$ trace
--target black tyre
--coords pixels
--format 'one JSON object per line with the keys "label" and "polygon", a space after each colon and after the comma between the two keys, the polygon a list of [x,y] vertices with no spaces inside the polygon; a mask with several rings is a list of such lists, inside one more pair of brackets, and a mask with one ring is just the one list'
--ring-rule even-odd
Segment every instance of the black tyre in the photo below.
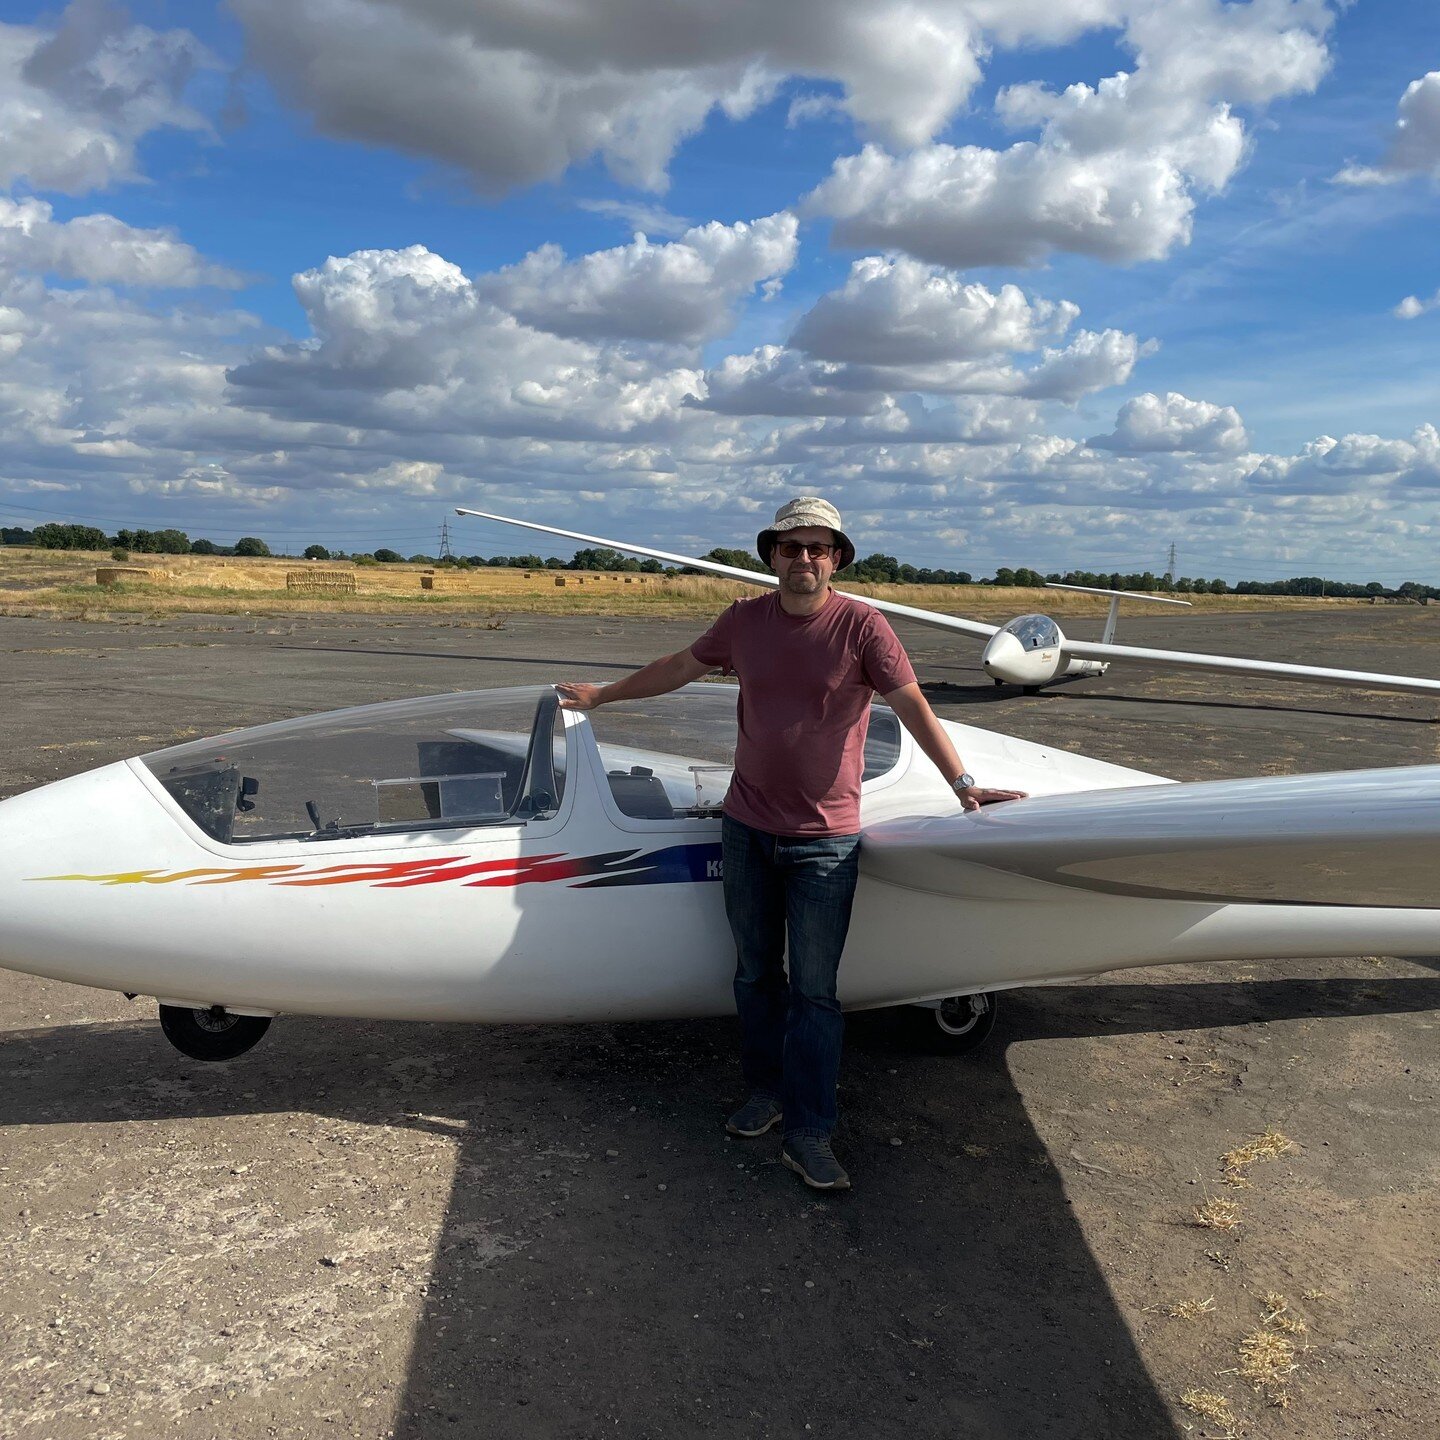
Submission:
{"label": "black tyre", "polygon": [[906,1006],[901,1010],[907,1038],[914,1047],[930,1053],[953,1055],[968,1054],[979,1048],[990,1035],[996,1019],[997,997],[993,994],[982,993],[946,998],[936,1009],[929,1006]]}
{"label": "black tyre", "polygon": [[166,1037],[179,1051],[193,1059],[204,1061],[222,1061],[235,1058],[249,1050],[265,1035],[271,1018],[231,1014],[218,1006],[195,1009],[160,1004],[159,1011],[161,1028]]}

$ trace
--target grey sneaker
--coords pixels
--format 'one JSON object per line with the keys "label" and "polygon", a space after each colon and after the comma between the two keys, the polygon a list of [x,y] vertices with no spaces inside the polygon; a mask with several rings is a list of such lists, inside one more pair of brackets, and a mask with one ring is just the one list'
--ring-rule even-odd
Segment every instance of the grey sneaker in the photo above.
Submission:
{"label": "grey sneaker", "polygon": [[786,1138],[782,1146],[781,1160],[790,1169],[800,1175],[806,1185],[812,1188],[830,1190],[850,1189],[849,1177],[834,1155],[828,1138],[807,1135]]}
{"label": "grey sneaker", "polygon": [[763,1134],[783,1119],[780,1102],[773,1097],[766,1095],[752,1095],[726,1122],[727,1133],[747,1138],[752,1138]]}

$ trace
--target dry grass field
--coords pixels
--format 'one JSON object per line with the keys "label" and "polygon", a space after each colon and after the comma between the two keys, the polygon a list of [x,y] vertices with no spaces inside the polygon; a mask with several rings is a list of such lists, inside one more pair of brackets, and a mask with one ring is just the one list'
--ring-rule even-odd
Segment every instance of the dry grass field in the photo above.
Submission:
{"label": "dry grass field", "polygon": [[[72,552],[6,546],[0,550],[0,614],[23,617],[95,619],[118,613],[377,613],[401,611],[487,616],[517,613],[675,617],[710,614],[753,587],[720,579],[498,569],[439,571],[407,563],[354,567],[355,592],[327,594],[322,590],[287,588],[287,575],[311,567],[322,572],[349,569],[343,562],[174,556],[134,556],[131,565],[164,574],[147,582],[99,586],[96,571],[114,565],[107,552]],[[1058,615],[1099,616],[1109,605],[1103,597],[1009,587],[854,585],[853,592],[931,610],[1002,620],[1033,607]],[[1367,604],[1363,601],[1293,597],[1189,596],[1196,609],[1335,609]],[[1126,608],[1144,607],[1139,598]]]}

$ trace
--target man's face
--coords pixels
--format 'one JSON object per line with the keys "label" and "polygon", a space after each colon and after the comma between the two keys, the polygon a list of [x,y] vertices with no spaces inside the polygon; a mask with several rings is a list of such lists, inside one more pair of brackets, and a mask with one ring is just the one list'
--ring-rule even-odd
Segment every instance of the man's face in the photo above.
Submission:
{"label": "man's face", "polygon": [[821,527],[802,527],[781,532],[771,553],[771,563],[778,576],[781,590],[799,596],[811,595],[827,586],[836,568],[833,549],[817,555],[805,550],[788,559],[781,548],[791,541],[803,545],[835,545],[835,535],[830,529]]}

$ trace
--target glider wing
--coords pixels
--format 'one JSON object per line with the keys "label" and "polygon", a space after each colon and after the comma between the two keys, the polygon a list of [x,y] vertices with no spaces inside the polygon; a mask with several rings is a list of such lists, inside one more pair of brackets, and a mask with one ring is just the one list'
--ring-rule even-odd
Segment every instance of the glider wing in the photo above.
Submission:
{"label": "glider wing", "polygon": [[1364,672],[1213,655],[1078,641],[1065,637],[1063,648],[1066,656],[1108,662],[1148,663],[1152,665],[1337,685],[1425,694],[1440,694],[1440,680],[1373,672]]}
{"label": "glider wing", "polygon": [[865,828],[861,869],[881,880],[946,894],[976,893],[974,865],[1060,886],[1114,895],[1204,902],[1440,909],[1440,765],[1088,791],[999,804],[974,814],[885,821]]}
{"label": "glider wing", "polygon": [[[690,567],[712,574],[774,589],[779,583],[774,575],[751,571],[709,560],[681,555],[621,540],[606,538],[468,508],[457,508],[456,515],[477,517],[657,559],[670,564]],[[887,614],[896,615],[940,628],[988,638],[996,633],[999,627],[846,591],[850,596]]]}

